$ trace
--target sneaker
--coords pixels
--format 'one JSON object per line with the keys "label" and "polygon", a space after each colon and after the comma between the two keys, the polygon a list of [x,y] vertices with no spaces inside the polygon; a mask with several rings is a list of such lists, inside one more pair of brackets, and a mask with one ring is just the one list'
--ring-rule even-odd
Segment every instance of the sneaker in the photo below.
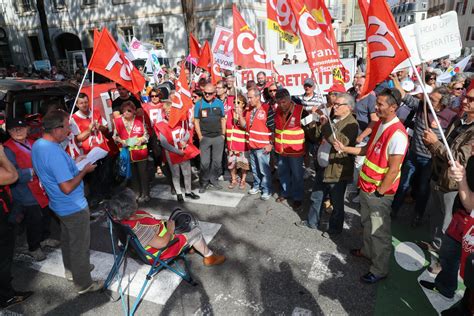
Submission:
{"label": "sneaker", "polygon": [[311,227],[308,222],[307,220],[303,220],[301,221],[293,223],[298,227],[303,228],[313,229],[317,229],[312,227]]}
{"label": "sneaker", "polygon": [[[65,278],[69,281],[73,281],[73,277],[71,272],[70,271],[66,271],[65,274]],[[90,264],[90,271],[93,271],[95,267],[94,264]]]}
{"label": "sneaker", "polygon": [[368,272],[368,273],[362,276],[361,276],[360,280],[363,282],[367,284],[374,284],[386,278],[386,276],[377,276],[370,272]]}
{"label": "sneaker", "polygon": [[265,201],[270,199],[271,195],[268,193],[263,193],[260,198],[260,199]]}
{"label": "sneaker", "polygon": [[260,189],[254,188],[250,189],[248,192],[248,194],[253,195],[257,194],[261,192]]}
{"label": "sneaker", "polygon": [[81,295],[83,294],[91,292],[95,292],[101,290],[103,287],[105,282],[103,280],[99,280],[97,281],[93,281],[91,285],[86,288],[77,292]]}
{"label": "sneaker", "polygon": [[185,193],[185,197],[195,200],[200,199],[200,196],[194,193],[195,192],[191,192],[189,193]]}
{"label": "sneaker", "polygon": [[212,266],[222,264],[224,261],[225,263],[226,258],[224,255],[220,255],[214,254],[206,258],[205,256],[203,259],[203,264],[206,266]]}
{"label": "sneaker", "polygon": [[454,297],[454,293],[452,296],[446,296],[440,292],[438,288],[436,286],[434,282],[424,281],[426,280],[420,280],[419,283],[423,288],[430,290],[439,294],[446,298],[451,299]]}
{"label": "sneaker", "polygon": [[224,181],[224,176],[222,175],[220,176],[219,176],[217,180],[222,181]]}
{"label": "sneaker", "polygon": [[[12,306],[23,302],[35,293],[31,291],[24,292],[16,291],[15,290],[14,296],[8,299],[2,300],[0,300],[0,308],[7,308]],[[5,311],[5,315],[7,315],[6,312],[8,311]]]}
{"label": "sneaker", "polygon": [[48,238],[40,242],[41,247],[43,248],[47,247],[52,248],[58,248],[60,245],[60,241],[54,239]]}
{"label": "sneaker", "polygon": [[39,248],[33,251],[28,251],[28,255],[32,257],[36,261],[42,261],[46,259],[46,255],[45,254],[40,247]]}

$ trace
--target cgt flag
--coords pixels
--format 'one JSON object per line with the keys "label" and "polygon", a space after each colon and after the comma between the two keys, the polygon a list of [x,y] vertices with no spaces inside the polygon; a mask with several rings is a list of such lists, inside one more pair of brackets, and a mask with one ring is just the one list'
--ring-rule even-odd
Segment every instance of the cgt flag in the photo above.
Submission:
{"label": "cgt flag", "polygon": [[186,120],[189,110],[192,108],[193,104],[191,97],[191,92],[187,80],[184,63],[182,63],[179,77],[175,84],[176,88],[175,92],[171,99],[172,105],[170,111],[170,115],[168,124],[171,128],[175,127],[178,122]]}
{"label": "cgt flag", "polygon": [[269,29],[279,32],[281,39],[291,44],[297,45],[299,39],[297,33],[296,19],[287,0],[267,0],[267,24]]}
{"label": "cgt flag", "polygon": [[385,0],[371,0],[369,5],[366,25],[367,47],[368,45],[367,56],[366,80],[360,95],[364,96],[372,91],[380,82],[384,81],[401,62],[410,57],[410,53],[406,46],[387,4]]}
{"label": "cgt flag", "polygon": [[316,19],[309,11],[307,6],[300,0],[295,0],[290,2],[293,14],[295,15],[300,37],[303,43],[310,68],[313,73],[319,73],[332,72],[334,68],[344,68],[339,57],[339,52],[335,46],[334,35],[328,30],[327,21],[325,21],[324,13],[321,13],[321,18]]}
{"label": "cgt flag", "polygon": [[252,32],[247,24],[240,14],[235,4],[233,4],[233,25],[234,47],[233,49],[234,53],[234,64],[246,68],[273,69],[271,59],[267,57],[257,39],[256,35]]}
{"label": "cgt flag", "polygon": [[89,69],[100,74],[121,85],[129,91],[135,94],[142,90],[146,81],[139,70],[135,68],[133,64],[125,55],[123,51],[119,49],[117,44],[105,27],[100,33],[100,36],[97,43],[94,43],[94,50],[89,65]]}
{"label": "cgt flag", "polygon": [[199,60],[197,67],[199,67],[211,73],[211,58],[212,54],[209,43],[207,40],[201,50]]}
{"label": "cgt flag", "polygon": [[191,63],[196,66],[200,57],[201,47],[199,43],[192,33],[190,34],[189,43],[189,48],[190,50],[188,58]]}

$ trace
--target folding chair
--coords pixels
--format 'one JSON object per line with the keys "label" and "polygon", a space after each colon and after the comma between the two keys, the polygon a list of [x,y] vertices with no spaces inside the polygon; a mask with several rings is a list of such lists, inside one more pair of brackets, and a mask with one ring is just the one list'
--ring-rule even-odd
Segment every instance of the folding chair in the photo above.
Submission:
{"label": "folding chair", "polygon": [[[114,263],[104,285],[104,292],[110,285],[114,277],[118,274],[119,270],[123,263],[128,252],[133,251],[140,261],[151,266],[145,280],[130,312],[124,314],[129,315],[134,315],[149,281],[163,269],[167,269],[175,273],[193,286],[198,284],[192,278],[189,272],[189,265],[186,256],[189,247],[186,246],[179,255],[168,259],[160,259],[160,255],[169,247],[178,242],[178,237],[171,240],[165,247],[158,249],[157,253],[153,255],[146,251],[131,228],[127,225],[122,224],[113,218],[108,210],[104,210],[107,215],[114,256]],[[121,277],[117,276],[118,281],[119,291],[123,306],[125,311],[125,306],[121,286]],[[184,260],[184,267],[182,267],[175,261],[180,258]],[[153,258],[153,264],[150,264],[149,257]],[[118,247],[118,253],[116,250]]]}

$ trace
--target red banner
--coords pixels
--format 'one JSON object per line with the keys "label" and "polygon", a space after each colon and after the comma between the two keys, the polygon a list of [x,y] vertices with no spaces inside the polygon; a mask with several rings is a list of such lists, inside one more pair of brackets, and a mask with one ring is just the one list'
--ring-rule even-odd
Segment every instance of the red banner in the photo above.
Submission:
{"label": "red banner", "polygon": [[172,105],[170,110],[169,125],[170,127],[174,127],[178,122],[187,120],[188,113],[193,104],[192,102],[190,89],[187,80],[184,63],[182,63],[179,77],[175,84],[176,89],[174,94],[171,99],[172,101]]}
{"label": "red banner", "polygon": [[291,44],[296,44],[299,40],[297,33],[296,19],[287,0],[267,0],[267,24],[269,29],[274,30],[279,32],[282,40],[286,41]]}
{"label": "red banner", "polygon": [[100,36],[96,44],[94,41],[94,50],[88,67],[90,70],[98,73],[121,85],[134,94],[139,92],[144,88],[145,80],[143,76],[139,71],[120,49],[106,28],[105,28],[100,32]]}
{"label": "red banner", "polygon": [[235,4],[233,6],[233,24],[234,46],[233,50],[234,52],[234,64],[246,68],[253,68],[272,69],[271,59],[267,57],[265,53],[257,40],[256,34],[252,32],[247,24],[240,14]]}
{"label": "red banner", "polygon": [[367,30],[366,34],[367,38],[367,45],[368,49],[367,54],[366,80],[361,92],[361,96],[369,93],[381,82],[385,80],[396,67],[410,56],[409,52],[400,33],[397,25],[385,0],[371,0],[368,11],[367,23],[366,24]]}
{"label": "red banner", "polygon": [[296,18],[300,37],[304,45],[307,58],[311,70],[315,73],[321,73],[331,71],[335,68],[339,68],[342,69],[342,64],[339,57],[339,53],[335,45],[334,36],[327,26],[328,23],[322,14],[323,18],[319,18],[319,23],[309,11],[307,6],[300,0],[294,0],[289,3]]}

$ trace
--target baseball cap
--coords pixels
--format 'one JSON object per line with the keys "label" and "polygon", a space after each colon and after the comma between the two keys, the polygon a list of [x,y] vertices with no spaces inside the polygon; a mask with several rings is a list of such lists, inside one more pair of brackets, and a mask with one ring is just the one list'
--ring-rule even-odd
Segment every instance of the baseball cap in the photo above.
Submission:
{"label": "baseball cap", "polygon": [[304,81],[304,85],[314,86],[315,83],[314,82],[312,78],[306,78]]}
{"label": "baseball cap", "polygon": [[6,121],[6,126],[7,130],[10,129],[18,127],[27,127],[28,125],[25,119],[23,118],[8,118]]}

